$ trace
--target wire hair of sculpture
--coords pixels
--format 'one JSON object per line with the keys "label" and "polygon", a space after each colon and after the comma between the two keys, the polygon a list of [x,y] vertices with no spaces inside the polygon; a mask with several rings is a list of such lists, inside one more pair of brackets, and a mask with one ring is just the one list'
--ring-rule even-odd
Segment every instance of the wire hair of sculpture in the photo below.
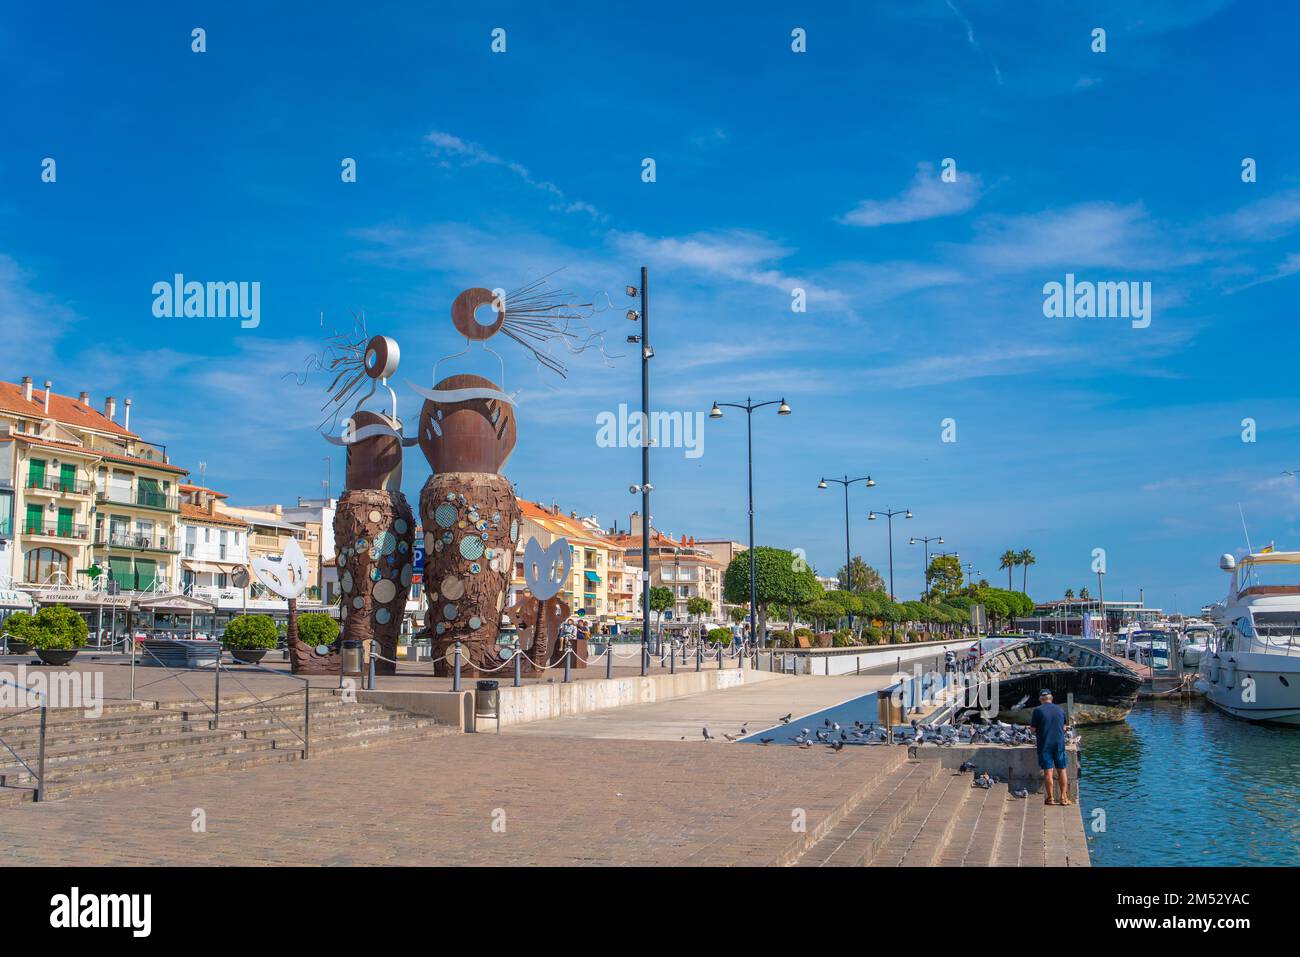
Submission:
{"label": "wire hair of sculpture", "polygon": [[[603,331],[586,328],[587,320],[601,309],[588,302],[572,302],[568,294],[552,287],[549,281],[559,269],[527,282],[517,290],[503,294],[499,291],[491,306],[503,318],[498,330],[521,346],[534,357],[539,378],[545,382],[548,389],[554,388],[542,373],[544,369],[567,379],[568,368],[561,360],[547,351],[547,344],[558,343],[571,355],[579,355],[595,347],[607,367],[613,367],[612,357],[606,352]],[[467,336],[465,349],[444,357],[434,364],[433,378],[436,383],[438,364],[468,354],[473,343]],[[498,359],[503,392],[505,375],[504,359],[481,339],[484,349]],[[606,294],[610,309],[614,305]]]}
{"label": "wire hair of sculpture", "polygon": [[[366,327],[364,313],[355,313],[352,333],[335,333],[330,339],[324,357],[313,356],[307,361],[310,369],[313,363],[319,370],[335,372],[334,378],[326,390],[331,396],[321,408],[326,414],[319,424],[318,429],[330,422],[326,432],[333,433],[348,401],[359,394],[366,380],[370,379],[370,390],[357,398],[347,419],[347,431],[352,433],[351,420],[376,393],[381,385],[388,391],[392,411],[387,415],[392,431],[400,435],[400,421],[397,415],[397,396],[389,381],[389,376],[381,373],[395,371],[400,354],[396,342],[385,337],[371,337]],[[353,433],[351,441],[361,438]],[[378,343],[377,348],[371,348],[372,343]]]}

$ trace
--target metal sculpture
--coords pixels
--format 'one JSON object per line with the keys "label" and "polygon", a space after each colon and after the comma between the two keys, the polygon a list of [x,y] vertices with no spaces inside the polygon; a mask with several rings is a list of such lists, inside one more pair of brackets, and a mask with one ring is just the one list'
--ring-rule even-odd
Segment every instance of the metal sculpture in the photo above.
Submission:
{"label": "metal sculpture", "polygon": [[[454,644],[460,643],[463,667],[472,675],[497,670],[504,661],[496,643],[519,540],[521,514],[511,483],[500,474],[516,443],[515,397],[491,380],[475,374],[456,374],[439,380],[435,363],[432,389],[411,386],[424,398],[417,439],[433,473],[421,492],[420,513],[425,535],[425,583],[428,600],[424,637],[430,638],[437,675],[450,672],[449,651]],[[543,349],[553,341],[578,354],[600,337],[585,330],[580,312],[591,305],[566,302],[562,294],[547,292],[543,278],[508,296],[485,288],[466,289],[455,298],[451,311],[453,325],[466,341],[466,349],[441,361],[467,354],[475,342],[497,359],[504,382],[504,362],[485,342],[499,332],[524,346],[545,369],[565,375],[565,365]],[[486,311],[487,321],[480,321],[479,312]]]}
{"label": "metal sculpture", "polygon": [[566,538],[559,538],[544,550],[535,539],[530,539],[525,547],[523,559],[524,577],[528,588],[506,612],[520,635],[520,647],[528,653],[521,666],[521,674],[541,674],[543,669],[561,663],[564,651],[560,638],[560,625],[569,616],[570,606],[558,594],[568,580],[572,562],[571,549]]}
{"label": "metal sculpture", "polygon": [[[345,489],[338,502],[333,524],[343,617],[342,640],[361,640],[366,658],[377,643],[376,673],[393,675],[398,642],[413,575],[413,549],[415,526],[412,511],[401,490],[403,449],[417,441],[403,436],[395,394],[387,382],[398,368],[401,353],[396,341],[381,335],[357,341],[336,340],[335,355],[330,368],[339,370],[331,387],[336,421],[340,404],[358,392],[367,377],[372,385],[344,421],[342,437],[326,439],[347,449]],[[338,673],[341,667],[337,654],[323,656],[293,654],[294,672]],[[391,399],[391,413],[378,413],[361,408],[383,385]]]}
{"label": "metal sculpture", "polygon": [[294,673],[299,670],[297,662],[299,656],[307,656],[306,647],[298,637],[297,599],[301,596],[307,585],[308,577],[307,561],[296,539],[290,538],[281,557],[262,556],[254,559],[250,563],[253,572],[261,585],[273,593],[288,600],[288,618],[286,639],[291,655],[291,662]]}

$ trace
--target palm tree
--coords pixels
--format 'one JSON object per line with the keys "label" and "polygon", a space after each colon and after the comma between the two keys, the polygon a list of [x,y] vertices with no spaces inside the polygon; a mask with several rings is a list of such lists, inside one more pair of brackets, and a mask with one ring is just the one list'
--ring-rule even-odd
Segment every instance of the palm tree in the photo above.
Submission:
{"label": "palm tree", "polygon": [[1024,568],[1022,583],[1022,591],[1027,594],[1027,572],[1030,565],[1036,564],[1036,559],[1030,549],[1025,549],[1018,553],[1019,564]]}
{"label": "palm tree", "polygon": [[1065,591],[1064,596],[1066,600],[1074,599],[1075,595],[1073,588],[1067,588]]}
{"label": "palm tree", "polygon": [[1008,570],[1008,591],[1012,590],[1012,573],[1014,569],[1019,563],[1019,554],[1012,550],[1007,550],[1001,555],[999,568]]}

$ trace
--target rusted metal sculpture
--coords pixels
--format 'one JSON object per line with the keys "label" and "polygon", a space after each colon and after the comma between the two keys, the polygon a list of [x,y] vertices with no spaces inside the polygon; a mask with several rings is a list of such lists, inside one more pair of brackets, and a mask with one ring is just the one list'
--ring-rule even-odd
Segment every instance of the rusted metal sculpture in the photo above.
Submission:
{"label": "rusted metal sculpture", "polygon": [[[460,643],[463,670],[471,676],[498,670],[504,661],[496,641],[514,568],[521,516],[513,487],[500,473],[516,443],[515,399],[494,382],[476,374],[457,374],[438,380],[436,363],[432,390],[413,386],[424,399],[417,440],[433,472],[420,494],[420,514],[425,536],[425,585],[429,603],[423,635],[430,638],[437,675],[451,671],[450,648]],[[465,354],[475,342],[498,359],[504,381],[504,363],[485,343],[499,331],[527,348],[543,367],[563,375],[565,366],[540,347],[549,342],[561,342],[570,352],[582,352],[600,334],[576,331],[584,322],[576,310],[589,308],[589,304],[574,304],[546,291],[543,279],[509,295],[482,288],[470,288],[457,295],[451,310],[452,324],[466,340]],[[547,616],[532,616],[533,628],[551,628]]]}
{"label": "rusted metal sculpture", "polygon": [[[330,368],[342,368],[335,380],[332,402],[337,403],[353,395],[368,377],[372,387],[344,421],[342,437],[326,439],[347,449],[345,489],[337,504],[333,527],[343,615],[342,640],[361,640],[366,658],[372,653],[371,642],[377,643],[376,673],[393,675],[399,636],[412,580],[415,525],[412,511],[401,490],[403,449],[416,441],[404,438],[396,410],[396,395],[387,383],[398,367],[400,352],[397,342],[383,335],[359,342],[336,345],[337,355]],[[296,651],[291,641],[291,659],[295,673],[339,673],[340,663],[336,648],[325,657],[299,643]],[[391,414],[372,412],[361,407],[383,385],[392,400]]]}
{"label": "rusted metal sculpture", "polygon": [[543,551],[536,539],[530,539],[525,547],[523,559],[524,575],[528,589],[506,610],[520,637],[520,646],[528,656],[522,661],[521,674],[538,675],[546,668],[563,663],[564,648],[560,638],[560,627],[569,615],[570,607],[558,594],[568,580],[572,562],[571,549],[566,539],[559,538]]}

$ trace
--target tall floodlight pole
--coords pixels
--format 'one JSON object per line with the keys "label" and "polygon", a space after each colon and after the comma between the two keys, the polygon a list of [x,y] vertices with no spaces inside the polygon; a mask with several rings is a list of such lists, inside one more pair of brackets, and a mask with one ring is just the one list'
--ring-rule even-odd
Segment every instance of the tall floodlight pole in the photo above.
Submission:
{"label": "tall floodlight pole", "polygon": [[875,487],[876,483],[869,475],[861,478],[849,479],[847,475],[842,479],[836,478],[827,479],[823,476],[817,485],[818,489],[828,489],[828,481],[840,484],[844,487],[846,560],[843,587],[845,591],[852,591],[850,534],[849,501],[848,492],[849,486],[858,482],[865,482],[867,488]]}
{"label": "tall floodlight pole", "polygon": [[738,408],[747,412],[748,473],[749,570],[750,612],[750,636],[757,649],[758,638],[756,619],[756,583],[754,529],[752,430],[752,415],[755,410],[772,405],[778,405],[778,415],[789,415],[791,411],[784,398],[760,403],[753,403],[752,399],[747,398],[744,404],[715,402],[710,411],[710,418],[719,419],[723,417],[722,407]]}
{"label": "tall floodlight pole", "polygon": [[629,309],[626,317],[632,321],[640,321],[640,334],[627,336],[628,343],[639,343],[641,347],[642,451],[642,480],[640,485],[630,488],[634,494],[638,492],[642,495],[641,535],[642,539],[642,606],[643,616],[641,666],[641,676],[647,675],[649,659],[650,597],[650,493],[652,489],[649,472],[650,428],[649,391],[649,360],[655,355],[648,339],[648,268],[642,266],[639,287],[627,286],[626,291],[630,299],[640,295],[640,311]]}
{"label": "tall floodlight pole", "polygon": [[[892,519],[897,515],[901,515],[910,520],[913,516],[909,508],[904,510],[888,510],[878,513],[871,510],[868,515],[868,521],[876,520],[879,515],[884,515],[888,519],[889,563],[889,584],[890,600],[895,601],[892,542]],[[891,621],[891,644],[895,636],[895,622]]]}

